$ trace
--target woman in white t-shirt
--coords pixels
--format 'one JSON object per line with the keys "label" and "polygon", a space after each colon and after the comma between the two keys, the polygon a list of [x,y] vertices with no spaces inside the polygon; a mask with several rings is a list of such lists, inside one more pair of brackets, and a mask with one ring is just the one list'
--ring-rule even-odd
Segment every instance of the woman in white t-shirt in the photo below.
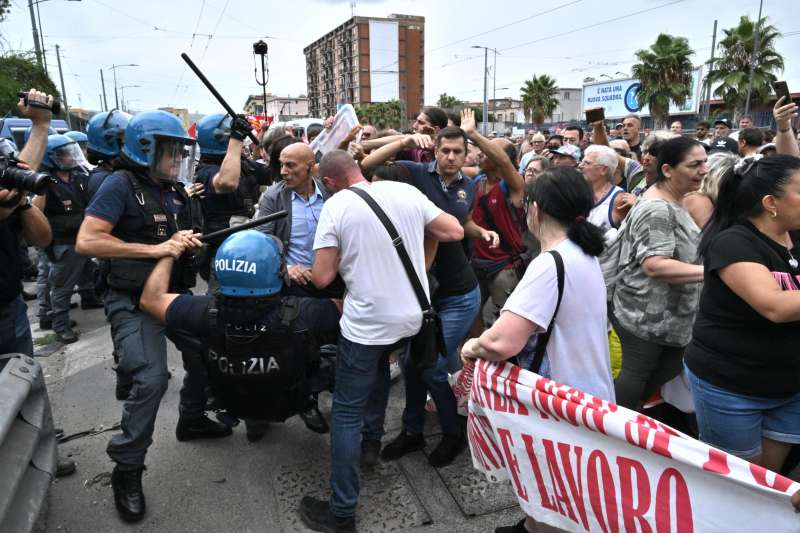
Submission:
{"label": "woman in white t-shirt", "polygon": [[[556,167],[547,171],[526,189],[527,224],[530,230],[541,242],[542,252],[528,267],[522,279],[508,299],[498,320],[478,338],[470,339],[462,348],[462,358],[481,358],[495,361],[506,360],[520,353],[532,334],[546,331],[556,311],[558,296],[557,267],[552,252],[560,254],[564,268],[564,286],[562,299],[556,315],[552,332],[546,347],[543,369],[549,369],[549,378],[609,401],[615,401],[608,349],[606,291],[602,273],[597,257],[603,249],[602,231],[586,219],[594,204],[594,195],[581,173],[574,168]],[[526,530],[523,521],[515,526],[495,530],[513,532]]]}
{"label": "woman in white t-shirt", "polygon": [[[606,290],[601,269],[597,259],[603,248],[603,236],[601,230],[587,220],[590,211],[594,205],[594,194],[579,170],[567,167],[556,167],[547,171],[534,182],[526,187],[526,207],[528,228],[541,242],[542,253],[529,265],[522,279],[509,297],[498,320],[478,338],[469,339],[462,348],[462,358],[481,358],[494,361],[506,360],[520,353],[534,333],[544,333],[556,313],[553,329],[546,347],[544,368],[549,368],[549,378],[612,402],[615,398],[610,366],[607,330]],[[562,299],[556,315],[558,295],[557,267],[553,253],[547,252],[555,252],[562,258],[564,269],[564,285]],[[525,531],[525,520],[512,527],[496,529],[510,532]],[[533,530],[533,522],[527,525]]]}

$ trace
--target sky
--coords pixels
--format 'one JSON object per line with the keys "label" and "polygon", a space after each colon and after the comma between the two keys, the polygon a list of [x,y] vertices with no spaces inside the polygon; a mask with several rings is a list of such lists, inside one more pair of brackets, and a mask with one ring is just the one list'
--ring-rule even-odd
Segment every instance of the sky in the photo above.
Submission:
{"label": "sky", "polygon": [[[58,84],[55,45],[60,45],[68,104],[95,110],[100,108],[100,69],[104,69],[109,108],[114,105],[113,65],[140,65],[116,68],[117,83],[134,111],[168,106],[183,107],[202,114],[223,111],[180,58],[180,52],[188,53],[236,110],[241,109],[249,95],[262,92],[255,78],[252,44],[262,38],[269,44],[267,91],[279,96],[306,94],[306,75],[303,48],[350,18],[353,9],[349,0],[135,0],[44,0],[39,7],[50,76]],[[442,0],[355,1],[355,15],[385,17],[395,13],[425,16],[425,104],[435,104],[441,92],[468,101],[481,101],[483,96],[483,52],[470,46],[482,46],[498,49],[495,75],[493,53],[489,59],[489,94],[496,74],[496,97],[518,97],[523,82],[534,74],[550,74],[561,87],[580,87],[585,77],[621,78],[630,72],[636,50],[649,47],[661,32],[688,38],[696,65],[709,60],[714,19],[719,21],[718,41],[724,28],[734,27],[742,15],[758,18],[758,0],[640,0],[634,3],[593,0],[512,1]],[[764,0],[763,14],[785,35],[776,45],[787,66],[778,79],[785,79],[793,92],[800,91],[800,19],[796,17],[798,0]],[[12,11],[0,27],[0,49],[7,51],[34,49],[27,0],[12,0]]]}

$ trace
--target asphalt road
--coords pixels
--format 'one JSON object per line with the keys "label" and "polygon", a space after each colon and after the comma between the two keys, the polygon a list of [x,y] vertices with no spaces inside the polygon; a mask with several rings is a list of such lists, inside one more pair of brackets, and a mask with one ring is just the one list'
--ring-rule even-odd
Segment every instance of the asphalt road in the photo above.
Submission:
{"label": "asphalt road", "polygon": [[[262,442],[248,443],[241,424],[230,438],[182,443],[176,440],[178,393],[183,374],[179,353],[170,344],[169,365],[173,375],[159,412],[153,443],[149,451],[144,483],[148,512],[144,521],[135,525],[124,524],[117,516],[109,483],[112,464],[104,450],[112,433],[107,431],[78,438],[60,445],[61,453],[77,461],[77,474],[54,482],[51,491],[45,530],[52,533],[113,532],[280,532],[309,531],[302,526],[296,511],[301,496],[308,493],[321,497],[328,495],[329,449],[328,436],[309,432],[298,418],[272,425]],[[500,525],[510,525],[522,517],[508,484],[490,484],[471,467],[468,451],[453,465],[438,470],[428,465],[425,454],[419,451],[393,463],[384,464],[362,475],[362,495],[358,512],[358,531],[488,532]],[[53,344],[36,348],[54,353],[38,359],[45,369],[56,425],[64,428],[66,434],[107,430],[119,422],[122,403],[115,400],[109,328],[101,310],[84,311],[72,310],[82,336],[78,342],[61,348]],[[387,440],[399,432],[403,398],[402,377],[394,383],[386,420]],[[433,416],[429,416],[428,451],[436,444],[438,429]],[[49,340],[35,322],[35,301],[29,310],[36,339]],[[330,415],[330,394],[321,396],[323,414]]]}

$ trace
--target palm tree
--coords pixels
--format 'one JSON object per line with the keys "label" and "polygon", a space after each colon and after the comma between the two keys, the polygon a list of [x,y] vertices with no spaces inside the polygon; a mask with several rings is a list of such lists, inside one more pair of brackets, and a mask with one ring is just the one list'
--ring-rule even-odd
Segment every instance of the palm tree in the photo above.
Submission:
{"label": "palm tree", "polygon": [[758,23],[759,43],[758,55],[754,58],[756,24],[747,16],[742,16],[737,27],[723,30],[725,36],[719,43],[719,58],[715,59],[707,77],[707,83],[720,84],[714,92],[714,95],[723,99],[726,109],[734,110],[737,119],[743,113],[747,97],[747,90],[751,61],[754,65],[751,103],[766,102],[771,92],[770,86],[777,78],[774,72],[784,70],[784,59],[775,49],[775,41],[781,35],[773,25],[767,24],[767,18],[763,17]]}
{"label": "palm tree", "polygon": [[547,117],[551,116],[558,105],[558,101],[555,97],[558,91],[555,80],[546,74],[538,76],[534,74],[531,80],[525,81],[525,85],[520,89],[522,98],[523,110],[528,121],[536,124],[538,128],[544,121]]}
{"label": "palm tree", "polygon": [[684,104],[691,91],[692,75],[693,66],[689,57],[694,54],[686,38],[660,34],[653,45],[648,49],[639,50],[634,54],[640,62],[632,66],[632,75],[639,80],[640,86],[636,96],[639,107],[648,106],[657,128],[664,127],[669,111],[670,101],[680,106]]}

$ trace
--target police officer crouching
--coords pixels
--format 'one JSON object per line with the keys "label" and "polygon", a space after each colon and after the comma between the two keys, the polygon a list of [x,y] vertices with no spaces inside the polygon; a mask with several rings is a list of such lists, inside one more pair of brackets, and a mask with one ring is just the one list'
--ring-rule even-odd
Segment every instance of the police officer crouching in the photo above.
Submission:
{"label": "police officer crouching", "polygon": [[[212,114],[201,119],[197,126],[197,141],[200,148],[200,162],[195,177],[195,182],[203,185],[204,198],[202,202],[203,218],[203,233],[210,233],[230,227],[231,217],[237,217],[242,221],[253,217],[259,196],[259,185],[267,183],[266,166],[249,160],[242,155],[243,141],[251,130],[250,122],[238,115],[234,121],[228,114]],[[199,271],[202,277],[208,281],[208,294],[213,294],[218,287],[218,282],[210,264],[216,251],[216,247],[210,245],[198,260]]]}
{"label": "police officer crouching", "polygon": [[[112,474],[112,484],[117,509],[124,520],[139,521],[145,514],[145,500],[141,483],[147,450],[152,441],[155,420],[160,402],[168,383],[166,336],[165,326],[140,310],[139,299],[143,285],[158,260],[163,257],[181,258],[170,281],[171,290],[177,293],[185,292],[194,285],[195,275],[188,256],[181,257],[186,249],[198,248],[201,243],[192,237],[192,204],[180,182],[191,177],[194,163],[194,141],[186,133],[177,117],[163,111],[139,113],[128,122],[118,168],[103,181],[90,203],[78,235],[76,247],[79,254],[109,259],[105,303],[114,344],[119,353],[119,371],[132,381],[133,385],[123,407],[120,432],[111,438],[107,451],[116,465]],[[181,350],[186,372],[180,395],[180,416],[176,432],[178,441],[231,435],[230,427],[210,420],[205,415],[207,377],[198,354]],[[176,336],[169,336],[173,342],[181,340]]]}
{"label": "police officer crouching", "polygon": [[64,135],[56,134],[49,136],[41,169],[51,177],[51,183],[45,193],[34,198],[33,204],[44,212],[52,228],[53,238],[52,244],[44,249],[50,262],[49,283],[52,324],[60,342],[67,344],[78,341],[78,336],[72,329],[69,314],[70,302],[74,287],[78,284],[82,309],[91,309],[103,306],[94,293],[93,277],[94,263],[90,258],[77,254],[75,250],[76,239],[88,201],[87,186],[87,175],[84,169],[85,160],[77,142]]}
{"label": "police officer crouching", "polygon": [[280,240],[256,230],[244,230],[228,237],[217,250],[214,266],[220,285],[217,294],[201,296],[180,295],[168,290],[174,262],[170,256],[161,259],[147,281],[140,302],[141,308],[172,329],[181,330],[200,339],[208,347],[206,362],[214,395],[230,413],[249,422],[248,440],[257,440],[263,434],[264,422],[284,420],[307,409],[309,396],[331,388],[331,379],[326,376],[326,369],[332,374],[332,366],[322,367],[318,347],[335,341],[338,335],[340,312],[332,299],[289,296],[281,296],[285,269]]}

